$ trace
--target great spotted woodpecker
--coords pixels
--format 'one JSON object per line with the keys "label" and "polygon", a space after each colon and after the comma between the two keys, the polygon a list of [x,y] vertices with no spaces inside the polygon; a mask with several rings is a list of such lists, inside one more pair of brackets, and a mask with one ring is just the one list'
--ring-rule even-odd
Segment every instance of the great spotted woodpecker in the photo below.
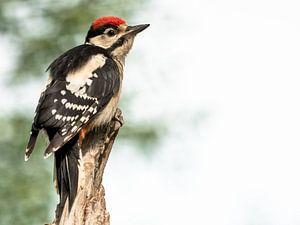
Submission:
{"label": "great spotted woodpecker", "polygon": [[53,61],[47,69],[50,73],[48,81],[45,90],[42,92],[36,109],[29,140],[25,153],[25,160],[27,161],[34,148],[36,140],[40,130],[45,130],[50,142],[44,153],[45,158],[55,152],[55,159],[56,179],[61,203],[65,202],[68,196],[70,207],[77,193],[78,165],[78,155],[74,154],[76,148],[80,148],[80,144],[86,133],[97,127],[107,124],[112,118],[117,108],[122,84],[124,63],[126,55],[132,47],[135,35],[147,28],[149,24],[133,26],[128,26],[126,22],[118,17],[110,16],[107,16],[96,19],[91,25],[86,37],[85,43],[69,50]]}

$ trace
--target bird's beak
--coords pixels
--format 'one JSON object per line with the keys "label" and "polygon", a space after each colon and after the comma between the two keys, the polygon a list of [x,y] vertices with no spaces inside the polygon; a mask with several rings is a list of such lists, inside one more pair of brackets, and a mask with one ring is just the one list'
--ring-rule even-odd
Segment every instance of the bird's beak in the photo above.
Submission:
{"label": "bird's beak", "polygon": [[140,24],[142,25],[128,26],[126,29],[126,34],[130,34],[135,35],[146,29],[146,28],[150,26],[150,24]]}

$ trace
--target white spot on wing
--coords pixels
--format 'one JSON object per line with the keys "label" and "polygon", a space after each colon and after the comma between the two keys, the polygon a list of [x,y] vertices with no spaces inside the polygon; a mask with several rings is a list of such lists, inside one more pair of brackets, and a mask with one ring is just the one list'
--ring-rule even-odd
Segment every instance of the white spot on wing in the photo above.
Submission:
{"label": "white spot on wing", "polygon": [[73,110],[78,110],[79,105],[75,104],[73,104],[72,107]]}
{"label": "white spot on wing", "polygon": [[95,107],[93,113],[94,114],[98,113],[97,112],[97,107]]}
{"label": "white spot on wing", "polygon": [[71,132],[75,132],[77,130],[78,126],[74,126],[71,131]]}
{"label": "white spot on wing", "polygon": [[58,114],[56,116],[55,114],[55,119],[60,120],[62,117],[62,115]]}
{"label": "white spot on wing", "polygon": [[45,159],[49,157],[52,153],[46,153],[44,156]]}
{"label": "white spot on wing", "polygon": [[62,95],[65,95],[66,93],[65,89],[64,91],[63,89],[61,92]]}
{"label": "white spot on wing", "polygon": [[29,158],[30,157],[25,154],[24,159],[26,161],[28,161]]}
{"label": "white spot on wing", "polygon": [[65,137],[64,140],[65,141],[69,140],[71,136],[72,135],[69,135]]}
{"label": "white spot on wing", "polygon": [[88,86],[92,86],[91,85],[93,81],[91,79],[87,79],[86,83]]}
{"label": "white spot on wing", "polygon": [[54,109],[51,111],[52,115],[54,115],[57,111],[58,110]]}
{"label": "white spot on wing", "polygon": [[58,147],[53,147],[52,150],[54,152],[58,150],[60,148]]}
{"label": "white spot on wing", "polygon": [[62,99],[61,102],[63,104],[65,104],[67,101],[67,99]]}

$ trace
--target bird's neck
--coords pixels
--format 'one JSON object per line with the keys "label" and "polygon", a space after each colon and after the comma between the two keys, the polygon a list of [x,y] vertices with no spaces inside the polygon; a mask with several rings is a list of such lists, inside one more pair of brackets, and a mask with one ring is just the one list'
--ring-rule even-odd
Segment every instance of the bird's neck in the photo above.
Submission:
{"label": "bird's neck", "polygon": [[120,58],[118,57],[112,56],[112,58],[116,63],[120,72],[121,80],[123,79],[123,75],[125,62],[125,57]]}

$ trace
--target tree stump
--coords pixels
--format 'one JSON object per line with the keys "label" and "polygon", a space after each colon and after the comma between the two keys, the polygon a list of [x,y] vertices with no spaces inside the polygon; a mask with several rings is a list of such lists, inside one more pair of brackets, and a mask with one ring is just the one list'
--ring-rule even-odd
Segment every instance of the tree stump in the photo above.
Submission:
{"label": "tree stump", "polygon": [[123,119],[121,110],[117,109],[114,117],[106,127],[101,127],[89,132],[83,141],[80,149],[81,159],[79,163],[78,191],[71,210],[68,209],[68,200],[66,201],[64,206],[56,206],[64,208],[62,210],[57,210],[55,222],[51,225],[110,225],[110,215],[106,208],[104,188],[102,184],[102,179],[105,167],[113,145],[115,139],[121,126],[123,125]]}

